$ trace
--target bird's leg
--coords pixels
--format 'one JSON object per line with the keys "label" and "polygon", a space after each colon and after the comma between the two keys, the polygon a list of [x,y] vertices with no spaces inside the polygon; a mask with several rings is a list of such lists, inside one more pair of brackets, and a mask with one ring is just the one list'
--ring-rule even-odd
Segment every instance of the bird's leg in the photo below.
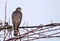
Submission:
{"label": "bird's leg", "polygon": [[[21,35],[19,31],[19,28],[18,31],[19,35]],[[21,41],[21,37],[20,40]]]}

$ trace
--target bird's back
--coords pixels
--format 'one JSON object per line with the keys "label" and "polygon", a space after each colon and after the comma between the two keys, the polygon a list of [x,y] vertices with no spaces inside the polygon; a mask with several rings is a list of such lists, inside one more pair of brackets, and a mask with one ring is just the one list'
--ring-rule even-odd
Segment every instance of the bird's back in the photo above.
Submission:
{"label": "bird's back", "polygon": [[14,24],[19,23],[22,19],[22,13],[20,12],[15,11],[14,13],[13,11],[12,18],[12,23]]}

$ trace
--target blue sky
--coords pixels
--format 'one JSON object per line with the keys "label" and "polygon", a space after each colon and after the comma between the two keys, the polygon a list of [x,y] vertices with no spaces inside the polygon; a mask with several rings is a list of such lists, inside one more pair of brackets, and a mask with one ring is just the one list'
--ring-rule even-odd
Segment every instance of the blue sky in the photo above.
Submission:
{"label": "blue sky", "polygon": [[[10,23],[12,26],[11,18],[12,12],[16,10],[15,9],[18,7],[21,7],[22,9],[23,17],[21,25],[22,26],[24,22],[24,20],[27,24],[27,21],[29,26],[34,25],[46,24],[51,23],[50,20],[54,21],[52,22],[58,22],[56,23],[60,22],[60,0],[0,0],[0,20],[3,20],[4,22],[4,16],[5,10],[4,12],[5,8],[4,5],[5,7],[5,1],[7,1],[7,21],[8,23],[10,17]],[[60,39],[55,39],[57,38],[53,39],[40,39],[42,40],[38,39],[41,41],[46,41],[44,40],[49,41],[57,41],[55,40],[59,41]]]}

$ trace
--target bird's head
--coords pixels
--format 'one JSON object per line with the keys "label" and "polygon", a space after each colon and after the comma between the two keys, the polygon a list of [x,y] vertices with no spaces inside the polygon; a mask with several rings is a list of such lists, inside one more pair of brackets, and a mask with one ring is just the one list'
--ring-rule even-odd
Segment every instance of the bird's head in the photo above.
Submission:
{"label": "bird's head", "polygon": [[17,7],[16,10],[17,11],[21,11],[22,10],[21,7]]}

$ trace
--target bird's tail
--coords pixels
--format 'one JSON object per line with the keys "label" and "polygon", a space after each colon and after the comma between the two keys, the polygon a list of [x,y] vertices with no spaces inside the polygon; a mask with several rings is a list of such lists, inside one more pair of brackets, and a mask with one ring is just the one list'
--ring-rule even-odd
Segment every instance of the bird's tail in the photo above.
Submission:
{"label": "bird's tail", "polygon": [[18,28],[19,27],[14,27],[14,36],[18,36],[19,31]]}

